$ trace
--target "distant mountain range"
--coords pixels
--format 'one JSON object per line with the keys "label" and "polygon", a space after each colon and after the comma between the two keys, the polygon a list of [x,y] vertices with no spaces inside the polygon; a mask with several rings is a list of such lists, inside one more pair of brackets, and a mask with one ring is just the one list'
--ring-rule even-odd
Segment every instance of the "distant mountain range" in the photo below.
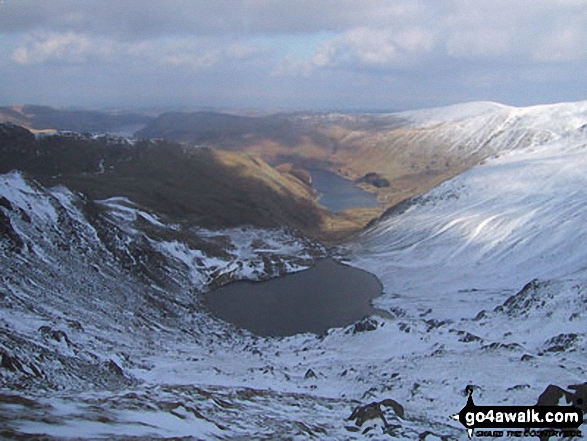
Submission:
{"label": "distant mountain range", "polygon": [[132,126],[137,130],[153,118],[138,113],[118,112],[106,112],[82,110],[62,110],[46,106],[28,105],[22,106],[14,106],[0,107],[0,122],[10,122],[35,131],[54,130],[62,130],[79,132],[108,133]]}

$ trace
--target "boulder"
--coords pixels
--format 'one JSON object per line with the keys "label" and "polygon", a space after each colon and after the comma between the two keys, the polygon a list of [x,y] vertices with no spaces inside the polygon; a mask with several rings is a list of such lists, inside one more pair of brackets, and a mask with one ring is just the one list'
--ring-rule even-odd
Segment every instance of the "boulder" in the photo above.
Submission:
{"label": "boulder", "polygon": [[317,378],[317,376],[313,370],[309,368],[305,374],[304,378],[307,379],[313,378]]}

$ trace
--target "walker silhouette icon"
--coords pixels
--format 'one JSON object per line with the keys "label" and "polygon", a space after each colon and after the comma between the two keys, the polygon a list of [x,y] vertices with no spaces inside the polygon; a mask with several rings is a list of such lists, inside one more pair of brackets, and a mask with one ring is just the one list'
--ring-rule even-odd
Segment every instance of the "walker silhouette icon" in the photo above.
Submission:
{"label": "walker silhouette icon", "polygon": [[467,385],[465,389],[468,396],[467,403],[460,412],[452,415],[451,416],[452,419],[461,422],[467,429],[468,435],[470,440],[472,437],[474,432],[474,428],[467,425],[466,416],[468,412],[474,412],[476,407],[473,400],[473,393],[474,389],[471,385]]}
{"label": "walker silhouette icon", "polygon": [[[559,399],[553,400],[542,399],[544,394],[536,405],[528,405],[524,406],[516,405],[508,406],[500,405],[486,406],[488,405],[479,406],[475,404],[473,398],[474,386],[469,385],[464,389],[468,397],[466,405],[458,413],[451,415],[452,419],[461,423],[467,431],[470,440],[477,429],[489,429],[478,433],[482,436],[502,437],[505,433],[504,429],[513,436],[537,436],[543,439],[547,439],[551,436],[573,436],[580,431],[576,430],[583,423],[583,408],[576,405],[585,401],[580,393],[577,399],[564,395],[571,404],[567,406],[559,404]],[[552,392],[554,386],[548,386],[547,391]],[[549,397],[554,394],[548,393]]]}

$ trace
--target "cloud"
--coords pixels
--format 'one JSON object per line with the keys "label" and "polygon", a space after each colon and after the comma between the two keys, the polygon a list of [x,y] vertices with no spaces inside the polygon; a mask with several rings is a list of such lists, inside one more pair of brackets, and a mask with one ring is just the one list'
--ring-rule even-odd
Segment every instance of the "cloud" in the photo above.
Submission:
{"label": "cloud", "polygon": [[363,65],[379,66],[410,63],[415,57],[428,52],[432,49],[434,42],[433,32],[422,28],[414,27],[397,32],[386,30],[374,30],[366,28],[360,28],[349,31],[339,38],[335,43],[345,55]]}
{"label": "cloud", "polygon": [[[548,59],[550,53],[552,61],[584,58],[583,52],[569,47],[578,47],[587,27],[587,0],[448,0],[441,2],[427,2],[423,0],[320,0],[298,0],[291,2],[272,0],[173,0],[159,1],[129,0],[53,0],[46,2],[31,0],[6,0],[0,18],[0,33],[18,35],[27,34],[82,35],[93,40],[97,38],[128,43],[162,39],[228,39],[244,40],[259,37],[279,39],[285,35],[315,35],[326,33],[336,36],[324,41],[311,60],[286,60],[286,64],[317,68],[356,63],[367,66],[400,65],[420,60],[423,54],[439,57],[492,59],[513,55],[536,61]],[[27,54],[21,49],[15,58],[23,61]]]}
{"label": "cloud", "polygon": [[[132,84],[144,82],[182,85],[189,81],[195,91],[201,84],[214,85],[216,92],[225,87],[224,96],[242,96],[241,91],[259,91],[259,96],[289,96],[292,102],[298,100],[302,91],[308,102],[355,102],[383,99],[382,90],[391,97],[402,95],[402,106],[411,99],[419,104],[446,99],[500,99],[534,93],[539,103],[539,94],[552,88],[548,96],[578,96],[584,88],[578,79],[587,66],[587,0],[444,0],[440,2],[421,0],[298,0],[289,2],[278,0],[50,0],[4,0],[0,15],[0,63],[4,84],[18,84],[25,71],[32,78],[46,77],[45,91],[51,85],[64,90],[71,84],[89,82],[88,75],[124,91]],[[31,93],[35,90],[34,82],[27,86]],[[529,81],[541,85],[532,90]],[[0,93],[12,93],[6,85]],[[184,97],[182,89],[176,95]]]}
{"label": "cloud", "polygon": [[187,67],[193,69],[204,69],[213,67],[224,61],[237,60],[241,61],[254,57],[262,51],[261,47],[244,42],[234,41],[224,41],[220,43],[216,40],[204,39],[162,39],[139,42],[127,42],[90,36],[71,32],[61,34],[55,33],[40,33],[27,37],[25,43],[14,50],[12,60],[16,63],[22,65],[29,65],[50,62],[59,62],[67,64],[80,64],[90,60],[95,64],[115,62],[124,63],[156,63],[178,67]]}
{"label": "cloud", "polygon": [[91,40],[85,36],[76,34],[72,32],[62,34],[55,34],[53,33],[29,38],[26,46],[20,47],[15,50],[12,56],[12,60],[20,64],[26,64],[41,63],[50,60],[57,60],[78,63],[83,62],[90,54],[98,54],[102,56],[108,56],[112,50],[112,45],[107,43],[99,43]]}
{"label": "cloud", "polygon": [[36,30],[59,32],[69,31],[113,37],[119,39],[132,39],[155,38],[172,35],[264,35],[305,33],[323,31],[340,31],[360,25],[388,23],[398,18],[419,15],[424,3],[419,0],[367,0],[360,2],[353,0],[298,0],[291,2],[264,0],[176,0],[154,1],[134,0],[54,0],[43,2],[32,0],[5,0],[5,7],[0,19],[0,32],[8,33],[29,32]]}
{"label": "cloud", "polygon": [[[587,0],[519,0],[515,2],[508,0],[476,1],[451,0],[425,8],[418,2],[414,2],[414,7],[410,8],[403,2],[392,2],[396,7],[393,14],[383,15],[368,25],[356,26],[342,31],[319,46],[311,56],[303,58],[285,57],[283,61],[273,72],[277,75],[298,75],[309,76],[312,72],[326,68],[356,68],[389,69],[422,68],[438,62],[452,63],[456,60],[475,60],[496,65],[505,62],[508,66],[537,62],[562,62],[586,60],[587,22]],[[382,11],[382,5],[370,11]]]}
{"label": "cloud", "polygon": [[[573,21],[569,21],[563,25],[558,26],[554,29],[537,38],[537,43],[532,53],[532,60],[540,62],[569,62],[587,59],[587,50],[586,46],[587,38],[587,30],[583,24],[585,22],[578,23]],[[583,21],[587,18],[583,16]]]}
{"label": "cloud", "polygon": [[460,1],[454,0],[451,7],[442,16],[442,32],[446,37],[446,51],[448,56],[456,58],[483,59],[493,61],[503,58],[515,58],[522,63],[530,63],[536,61],[560,61],[585,59],[586,54],[581,43],[586,35],[587,29],[587,0],[518,0],[514,2],[506,0],[496,0],[485,2]]}
{"label": "cloud", "polygon": [[516,46],[512,42],[515,38],[515,32],[508,29],[483,28],[479,29],[468,29],[452,31],[446,41],[446,52],[449,57],[464,58],[493,58],[500,57],[511,54],[516,50]]}
{"label": "cloud", "polygon": [[348,68],[356,67],[379,68],[401,68],[412,65],[421,57],[433,50],[435,39],[432,31],[414,27],[397,31],[385,29],[372,29],[363,27],[353,29],[331,39],[320,45],[310,58],[301,60],[293,57],[287,57],[283,63],[273,72],[277,75],[296,74],[308,76],[316,69],[337,67]]}
{"label": "cloud", "polygon": [[180,66],[188,66],[194,69],[203,69],[212,67],[218,64],[220,57],[219,51],[209,51],[207,52],[198,54],[188,53],[190,52],[184,53],[178,52],[163,56],[159,61],[163,64],[179,67]]}

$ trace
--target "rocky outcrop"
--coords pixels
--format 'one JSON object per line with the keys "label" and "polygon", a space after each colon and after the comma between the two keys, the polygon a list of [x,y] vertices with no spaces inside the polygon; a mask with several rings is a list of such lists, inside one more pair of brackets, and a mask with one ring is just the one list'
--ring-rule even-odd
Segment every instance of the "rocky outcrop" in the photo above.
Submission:
{"label": "rocky outcrop", "polygon": [[10,251],[17,252],[21,250],[24,244],[22,240],[18,234],[14,229],[10,219],[1,209],[0,212],[0,244],[5,241],[8,250]]}
{"label": "rocky outcrop", "polygon": [[354,324],[352,328],[352,333],[355,334],[364,332],[368,331],[372,331],[376,330],[379,326],[379,322],[372,318],[366,318],[359,321]]}
{"label": "rocky outcrop", "polygon": [[313,370],[312,369],[308,369],[305,374],[304,377],[306,379],[318,378],[317,377],[317,376]]}
{"label": "rocky outcrop", "polygon": [[566,333],[564,334],[560,334],[547,340],[544,345],[544,352],[565,352],[573,349],[576,344],[580,339],[578,335],[574,333]]}
{"label": "rocky outcrop", "polygon": [[[382,431],[386,433],[400,426],[392,425],[388,422],[388,418],[393,417],[404,418],[404,410],[403,406],[393,399],[385,399],[378,402],[374,402],[361,406],[355,408],[348,419],[349,420],[355,420],[355,426],[361,428],[366,422],[378,422],[379,420],[383,423]],[[368,427],[363,430],[363,434],[374,431],[375,427]],[[388,411],[394,411],[390,414]],[[351,427],[347,429],[352,431]]]}
{"label": "rocky outcrop", "polygon": [[546,300],[544,292],[544,288],[548,287],[548,282],[543,282],[537,279],[534,279],[526,284],[521,290],[509,298],[501,305],[495,308],[495,312],[504,313],[511,317],[522,315],[532,309],[538,309],[542,307],[546,304]]}
{"label": "rocky outcrop", "polygon": [[371,172],[366,174],[361,178],[356,181],[360,183],[364,183],[375,186],[377,188],[383,188],[391,186],[389,180],[374,172]]}
{"label": "rocky outcrop", "polygon": [[57,342],[64,341],[67,345],[71,345],[71,341],[69,339],[67,335],[64,331],[52,329],[51,327],[44,325],[39,328],[38,330],[45,338],[53,340]]}

